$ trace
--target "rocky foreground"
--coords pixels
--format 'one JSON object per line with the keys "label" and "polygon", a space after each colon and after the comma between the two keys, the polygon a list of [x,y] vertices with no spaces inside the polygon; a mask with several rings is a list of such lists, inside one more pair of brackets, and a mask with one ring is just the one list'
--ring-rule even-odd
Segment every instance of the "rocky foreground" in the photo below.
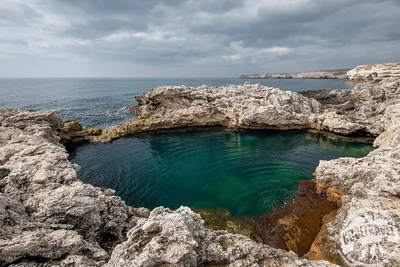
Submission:
{"label": "rocky foreground", "polygon": [[[137,118],[117,128],[84,136],[80,128],[65,125],[53,111],[32,112],[10,109],[0,110],[0,266],[334,266],[327,261],[344,266],[400,266],[400,84],[398,79],[389,79],[376,83],[359,84],[352,91],[340,90],[299,94],[257,85],[188,88],[184,87],[160,87],[138,97]],[[175,211],[160,207],[152,210],[128,207],[111,189],[97,188],[78,181],[76,167],[68,161],[68,155],[62,143],[71,142],[71,133],[78,132],[79,140],[108,141],[140,132],[203,126],[222,126],[233,129],[309,129],[332,132],[348,136],[365,135],[376,138],[374,145],[378,148],[362,159],[345,158],[329,161],[321,161],[315,173],[318,191],[340,206],[336,216],[324,218],[325,223],[305,258],[255,242],[244,236],[204,229],[202,218],[184,206]]]}
{"label": "rocky foreground", "polygon": [[256,74],[242,75],[238,78],[245,79],[344,79],[348,70],[349,69],[340,69],[338,70],[318,70],[306,72],[290,73],[285,73],[263,74]]}

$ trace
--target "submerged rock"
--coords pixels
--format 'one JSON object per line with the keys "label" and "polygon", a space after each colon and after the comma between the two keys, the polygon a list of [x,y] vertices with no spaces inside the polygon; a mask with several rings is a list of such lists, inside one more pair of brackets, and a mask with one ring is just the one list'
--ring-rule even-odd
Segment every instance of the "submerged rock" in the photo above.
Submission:
{"label": "submerged rock", "polygon": [[337,207],[334,203],[329,201],[317,193],[315,182],[311,181],[301,181],[294,199],[290,200],[282,207],[277,207],[271,212],[257,218],[254,229],[253,238],[257,241],[279,248],[295,252],[299,255],[302,256],[308,252],[312,244],[320,231],[323,224],[323,220],[324,216],[336,211]]}
{"label": "submerged rock", "polygon": [[207,209],[203,208],[192,208],[193,211],[199,214],[204,221],[204,226],[206,229],[219,230],[226,230],[230,233],[235,234],[240,234],[249,237],[251,237],[253,233],[253,229],[255,222],[254,218],[249,216],[244,216],[236,217],[232,216],[230,212],[225,208],[211,208]]}

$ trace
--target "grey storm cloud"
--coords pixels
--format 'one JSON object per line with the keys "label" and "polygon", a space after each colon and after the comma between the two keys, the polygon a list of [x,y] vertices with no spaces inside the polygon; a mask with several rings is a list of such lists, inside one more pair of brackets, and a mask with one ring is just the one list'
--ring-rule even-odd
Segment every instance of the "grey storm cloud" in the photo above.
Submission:
{"label": "grey storm cloud", "polygon": [[394,0],[233,0],[112,0],[1,0],[0,5],[0,76],[112,76],[183,77],[233,77],[246,73],[257,73],[352,67],[366,63],[376,63],[400,60],[400,0]]}

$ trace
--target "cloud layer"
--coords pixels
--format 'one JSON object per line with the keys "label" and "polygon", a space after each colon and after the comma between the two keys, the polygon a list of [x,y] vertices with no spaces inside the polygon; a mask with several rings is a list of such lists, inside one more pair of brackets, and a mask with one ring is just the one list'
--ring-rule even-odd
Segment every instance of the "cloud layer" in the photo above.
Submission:
{"label": "cloud layer", "polygon": [[108,76],[159,77],[235,77],[241,74],[254,73],[301,71],[317,69],[345,68],[367,63],[376,63],[400,60],[400,0],[232,0],[149,0],[144,1],[128,0],[29,0],[1,0],[0,5],[0,77],[65,76]]}

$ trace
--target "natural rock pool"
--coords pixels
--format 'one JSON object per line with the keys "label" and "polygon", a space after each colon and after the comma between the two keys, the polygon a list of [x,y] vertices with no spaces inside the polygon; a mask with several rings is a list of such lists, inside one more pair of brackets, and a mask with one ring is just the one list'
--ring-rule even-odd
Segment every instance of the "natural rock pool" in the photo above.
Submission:
{"label": "natural rock pool", "polygon": [[320,160],[327,160],[342,157],[362,157],[372,150],[372,145],[364,143],[330,140],[322,135],[299,131],[239,132],[223,131],[177,132],[142,134],[133,138],[123,139],[107,144],[81,146],[71,153],[70,160],[82,167],[78,172],[80,179],[96,186],[113,188],[129,205],[152,208],[158,206],[176,208],[182,205],[197,208],[227,208],[233,216],[252,215],[256,216],[270,211],[271,207],[283,204],[285,200],[293,197],[300,181],[310,179]]}

